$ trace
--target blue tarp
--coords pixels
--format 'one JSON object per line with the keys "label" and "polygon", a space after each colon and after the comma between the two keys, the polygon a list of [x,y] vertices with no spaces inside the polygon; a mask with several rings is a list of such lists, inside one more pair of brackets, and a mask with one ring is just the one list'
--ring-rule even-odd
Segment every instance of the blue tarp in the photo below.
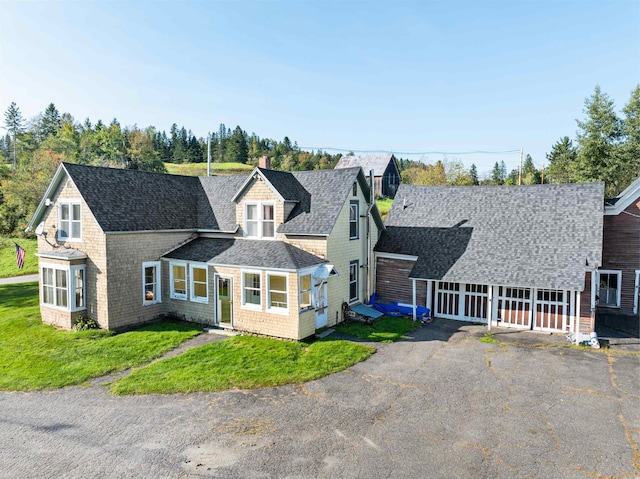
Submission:
{"label": "blue tarp", "polygon": [[[373,295],[371,299],[375,309],[384,314],[390,316],[413,316],[413,309],[411,305],[399,304],[398,302],[388,303],[380,303],[377,296]],[[416,314],[417,318],[425,319],[430,318],[430,311],[428,308],[421,306],[416,306]]]}

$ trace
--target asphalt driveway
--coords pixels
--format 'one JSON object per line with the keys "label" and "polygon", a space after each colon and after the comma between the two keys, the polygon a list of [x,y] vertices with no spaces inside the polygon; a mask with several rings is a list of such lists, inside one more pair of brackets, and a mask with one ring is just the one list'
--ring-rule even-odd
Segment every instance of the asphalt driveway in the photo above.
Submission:
{"label": "asphalt driveway", "polygon": [[0,393],[0,477],[131,478],[194,477],[239,478],[543,478],[640,477],[640,357],[609,350],[581,351],[559,347],[562,337],[499,330],[495,337],[522,345],[479,342],[483,327],[437,319],[434,324],[420,328],[410,341],[379,345],[376,355],[346,371],[303,385],[250,391],[160,396],[114,397],[98,384],[40,393]]}

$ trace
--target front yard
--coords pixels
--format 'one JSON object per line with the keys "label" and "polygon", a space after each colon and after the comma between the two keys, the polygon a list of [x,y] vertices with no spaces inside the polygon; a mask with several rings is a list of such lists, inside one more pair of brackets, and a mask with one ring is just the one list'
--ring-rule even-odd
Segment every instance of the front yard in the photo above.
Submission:
{"label": "front yard", "polygon": [[367,358],[374,352],[373,348],[353,342],[327,339],[309,344],[246,336],[240,336],[195,348],[173,358],[149,363],[203,331],[199,325],[180,322],[164,321],[121,334],[100,330],[75,332],[58,330],[41,322],[39,312],[37,283],[0,285],[0,390],[28,391],[57,388],[84,383],[89,379],[137,367],[131,374],[114,382],[111,386],[112,392],[119,394],[176,393],[202,391],[215,391],[234,388],[258,388],[305,382],[337,372]]}

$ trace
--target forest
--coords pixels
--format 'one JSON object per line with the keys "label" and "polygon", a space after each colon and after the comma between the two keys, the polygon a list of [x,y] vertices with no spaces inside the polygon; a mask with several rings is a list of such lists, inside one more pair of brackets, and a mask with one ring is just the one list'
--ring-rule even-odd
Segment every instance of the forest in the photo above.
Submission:
{"label": "forest", "polygon": [[[269,155],[272,169],[291,171],[333,168],[342,155],[332,155],[322,151],[304,151],[287,137],[280,141],[249,134],[238,125],[232,130],[222,123],[205,137],[198,137],[190,130],[173,123],[168,133],[154,127],[122,126],[115,117],[108,125],[99,120],[93,124],[89,118],[80,123],[69,113],[61,113],[52,102],[43,112],[28,120],[23,117],[18,105],[11,103],[4,115],[5,136],[0,137],[0,235],[21,236],[60,163],[67,162],[164,172],[168,163],[183,164],[207,162],[209,137],[213,163],[237,163],[255,166],[262,155]],[[585,100],[582,120],[576,120],[578,129],[575,138],[564,136],[550,147],[544,170],[538,169],[530,155],[525,156],[521,173],[518,169],[508,171],[503,161],[497,161],[489,174],[479,175],[475,165],[466,166],[456,158],[431,163],[398,158],[403,183],[426,185],[505,185],[604,181],[608,197],[616,196],[640,174],[640,85],[636,85],[619,115],[609,96],[596,86],[593,94]]]}

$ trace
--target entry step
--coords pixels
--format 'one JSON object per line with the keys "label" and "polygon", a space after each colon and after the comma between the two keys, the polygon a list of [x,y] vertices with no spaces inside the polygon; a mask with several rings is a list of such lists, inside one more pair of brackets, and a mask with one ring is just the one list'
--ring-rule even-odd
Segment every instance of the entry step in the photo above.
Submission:
{"label": "entry step", "polygon": [[322,332],[315,335],[317,337],[315,338],[321,339],[328,336],[334,332],[336,330],[332,328],[328,328]]}

